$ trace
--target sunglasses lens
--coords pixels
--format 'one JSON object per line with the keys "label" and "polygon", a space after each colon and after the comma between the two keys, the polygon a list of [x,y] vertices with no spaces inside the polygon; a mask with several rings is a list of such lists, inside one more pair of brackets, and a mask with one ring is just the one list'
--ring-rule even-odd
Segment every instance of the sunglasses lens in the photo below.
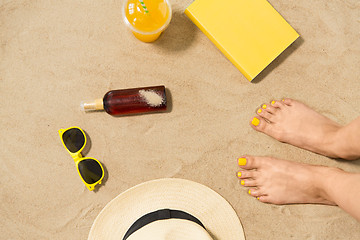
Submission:
{"label": "sunglasses lens", "polygon": [[85,142],[85,137],[82,131],[76,128],[72,128],[64,132],[62,136],[63,140],[64,143],[68,150],[73,153],[78,152],[83,146]]}
{"label": "sunglasses lens", "polygon": [[85,159],[81,161],[80,161],[78,165],[79,171],[82,177],[86,183],[91,184],[92,184],[98,181],[103,175],[103,171],[101,167],[98,162],[92,159]]}

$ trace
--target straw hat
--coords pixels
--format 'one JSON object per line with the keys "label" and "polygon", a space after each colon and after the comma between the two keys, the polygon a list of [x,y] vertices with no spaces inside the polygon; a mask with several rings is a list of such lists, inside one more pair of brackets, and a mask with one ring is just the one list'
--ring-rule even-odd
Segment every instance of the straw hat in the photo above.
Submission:
{"label": "straw hat", "polygon": [[207,187],[198,183],[182,179],[166,178],[151,181],[140,184],[124,192],[107,204],[94,221],[89,234],[88,240],[109,240],[113,239],[122,240],[138,240],[142,239],[171,240],[245,240],[242,226],[234,210],[227,201],[214,191]]}

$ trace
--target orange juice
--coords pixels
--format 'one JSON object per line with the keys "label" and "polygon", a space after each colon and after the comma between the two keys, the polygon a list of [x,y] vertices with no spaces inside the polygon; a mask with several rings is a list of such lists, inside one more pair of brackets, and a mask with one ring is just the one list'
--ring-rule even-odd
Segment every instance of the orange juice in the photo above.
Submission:
{"label": "orange juice", "polygon": [[140,0],[125,0],[124,13],[124,18],[125,22],[131,30],[135,36],[135,37],[144,42],[151,42],[155,41],[166,28],[171,20],[171,8],[170,3],[166,0],[142,0],[146,7],[146,10],[141,4]]}

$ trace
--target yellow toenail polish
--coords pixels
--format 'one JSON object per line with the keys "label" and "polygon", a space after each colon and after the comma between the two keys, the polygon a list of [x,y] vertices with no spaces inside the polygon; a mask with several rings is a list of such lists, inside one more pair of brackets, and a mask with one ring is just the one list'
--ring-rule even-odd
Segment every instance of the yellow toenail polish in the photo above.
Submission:
{"label": "yellow toenail polish", "polygon": [[250,191],[249,189],[248,194],[251,194],[251,190]]}
{"label": "yellow toenail polish", "polygon": [[267,105],[265,104],[261,107],[264,109],[266,109]]}
{"label": "yellow toenail polish", "polygon": [[286,99],[282,99],[283,103],[285,100]]}
{"label": "yellow toenail polish", "polygon": [[275,103],[275,101],[273,101],[272,100],[271,105],[274,105]]}
{"label": "yellow toenail polish", "polygon": [[259,197],[257,197],[257,200],[259,200]]}
{"label": "yellow toenail polish", "polygon": [[260,120],[258,118],[254,117],[251,123],[255,126],[258,126],[260,122]]}
{"label": "yellow toenail polish", "polygon": [[238,172],[237,175],[239,177],[241,177],[242,173],[241,175],[241,172]]}
{"label": "yellow toenail polish", "polygon": [[256,112],[261,113],[262,111],[262,109],[258,109],[258,111]]}
{"label": "yellow toenail polish", "polygon": [[241,182],[241,185],[244,185],[245,183],[243,179]]}
{"label": "yellow toenail polish", "polygon": [[[238,165],[243,166],[245,166],[247,162],[246,158],[239,158],[238,161]],[[240,171],[239,173],[241,174]]]}

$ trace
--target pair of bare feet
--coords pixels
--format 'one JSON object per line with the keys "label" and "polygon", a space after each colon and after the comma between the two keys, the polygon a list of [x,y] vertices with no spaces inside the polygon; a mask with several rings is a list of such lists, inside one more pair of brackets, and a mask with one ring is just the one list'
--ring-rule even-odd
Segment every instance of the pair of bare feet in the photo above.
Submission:
{"label": "pair of bare feet", "polygon": [[[263,202],[278,204],[305,203],[313,203],[333,205],[338,205],[360,220],[360,209],[348,209],[345,205],[347,200],[337,196],[339,188],[343,188],[341,181],[347,182],[353,179],[360,179],[360,174],[351,174],[336,168],[304,164],[268,157],[243,156],[237,160],[241,169],[238,173],[241,185],[249,187],[249,194]],[[250,124],[255,130],[266,134],[280,141],[333,158],[341,158],[349,160],[360,158],[360,140],[359,136],[360,124],[360,118],[343,127],[313,110],[304,104],[291,99],[284,99],[280,101],[273,101],[269,104],[263,104],[257,111],[257,116],[252,119]],[[354,188],[359,192],[360,188]]]}

